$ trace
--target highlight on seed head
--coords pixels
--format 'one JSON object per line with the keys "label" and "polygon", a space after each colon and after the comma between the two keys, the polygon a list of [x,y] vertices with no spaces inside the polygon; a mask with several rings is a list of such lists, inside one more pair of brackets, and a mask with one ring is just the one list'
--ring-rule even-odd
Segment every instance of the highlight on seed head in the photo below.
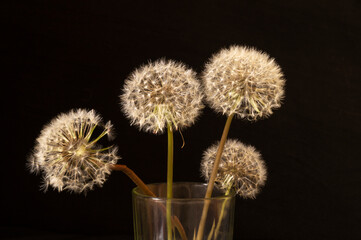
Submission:
{"label": "highlight on seed head", "polygon": [[191,126],[200,114],[204,106],[202,102],[203,96],[200,83],[196,77],[196,73],[182,63],[168,60],[161,59],[138,68],[126,79],[120,98],[122,109],[128,119],[130,119],[132,125],[138,126],[140,130],[155,133],[163,133],[167,126],[171,126],[175,130],[182,129]]}
{"label": "highlight on seed head", "polygon": [[[259,152],[252,146],[248,146],[237,140],[232,139],[228,139],[225,144],[215,182],[216,186],[226,191],[232,189],[243,198],[255,198],[257,194],[264,185],[267,178],[267,172],[264,161],[263,161]],[[219,143],[216,143],[210,147],[204,152],[201,164],[201,175],[208,181],[211,175]]]}
{"label": "highlight on seed head", "polygon": [[228,116],[232,114],[240,118],[255,121],[270,116],[273,112],[273,110],[279,108],[284,97],[284,90],[285,80],[280,67],[269,55],[252,48],[240,46],[232,46],[229,48],[223,49],[212,56],[206,65],[202,75],[202,79],[207,102],[211,108],[218,112]]}

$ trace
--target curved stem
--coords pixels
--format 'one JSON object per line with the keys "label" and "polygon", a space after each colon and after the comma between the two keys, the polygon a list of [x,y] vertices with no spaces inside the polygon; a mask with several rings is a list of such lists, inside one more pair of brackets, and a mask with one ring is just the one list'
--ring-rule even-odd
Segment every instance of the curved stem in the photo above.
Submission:
{"label": "curved stem", "polygon": [[[206,199],[211,197],[213,190],[220,162],[221,157],[228,134],[230,127],[234,114],[231,114],[227,119],[217,151],[215,160],[213,166],[212,172],[210,177],[205,196]],[[206,200],[203,209],[199,227],[198,230],[197,236],[197,240],[201,240],[203,237],[204,229],[210,202]]]}
{"label": "curved stem", "polygon": [[132,170],[125,165],[118,164],[114,164],[110,166],[112,170],[121,171],[127,175],[144,193],[145,194],[153,197],[157,197],[156,196],[147,186]]}

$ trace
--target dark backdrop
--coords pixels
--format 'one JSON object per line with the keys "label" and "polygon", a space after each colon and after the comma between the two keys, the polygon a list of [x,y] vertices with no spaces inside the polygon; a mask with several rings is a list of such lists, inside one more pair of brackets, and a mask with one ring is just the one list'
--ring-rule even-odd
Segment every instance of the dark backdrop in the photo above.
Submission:
{"label": "dark backdrop", "polygon": [[[131,239],[132,233],[131,190],[134,186],[127,177],[118,172],[112,174],[102,188],[97,188],[86,196],[50,190],[46,193],[39,191],[41,177],[29,174],[25,167],[26,159],[43,125],[59,113],[75,108],[96,109],[104,118],[114,123],[117,135],[115,142],[119,147],[123,163],[134,169],[145,182],[160,182],[166,180],[166,135],[157,136],[141,132],[131,126],[120,110],[118,96],[124,80],[130,72],[140,65],[162,57],[183,61],[199,73],[210,56],[222,48],[235,44],[253,46],[270,54],[281,65],[287,81],[284,105],[268,119],[253,123],[234,119],[229,136],[255,146],[261,152],[268,168],[268,181],[256,200],[237,199],[235,219],[235,239],[360,239],[360,211],[361,163],[359,146],[361,129],[360,112],[360,41],[361,6],[359,1],[256,1],[195,1],[191,4],[126,1],[10,1],[1,3],[3,63],[4,70],[2,76],[3,118],[1,185],[1,236],[25,239]],[[176,181],[202,181],[199,172],[199,165],[203,150],[219,139],[226,119],[207,108],[196,124],[183,132],[186,143],[185,149],[180,149],[182,142],[178,133],[175,137],[175,168],[174,177]]]}

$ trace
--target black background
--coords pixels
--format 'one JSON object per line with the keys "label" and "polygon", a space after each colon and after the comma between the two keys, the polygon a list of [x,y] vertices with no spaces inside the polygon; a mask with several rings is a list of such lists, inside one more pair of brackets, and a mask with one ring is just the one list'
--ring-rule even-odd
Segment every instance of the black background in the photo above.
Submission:
{"label": "black background", "polygon": [[[252,46],[269,53],[281,65],[287,81],[284,105],[268,119],[252,123],[239,120],[233,120],[229,136],[255,146],[262,154],[268,168],[268,181],[256,200],[236,200],[235,239],[361,239],[361,208],[360,148],[361,118],[360,103],[361,5],[359,1],[195,1],[191,4],[129,1],[12,1],[1,3],[3,63],[2,85],[3,111],[2,140],[1,197],[1,235],[22,239],[131,239],[132,233],[131,189],[135,186],[127,177],[118,172],[112,174],[102,188],[97,188],[86,196],[50,190],[46,193],[39,191],[41,177],[29,174],[25,167],[26,159],[43,125],[59,113],[75,108],[95,109],[107,120],[111,120],[115,126],[117,135],[115,142],[120,148],[121,162],[128,165],[146,182],[161,182],[166,180],[166,135],[157,136],[141,132],[131,126],[120,110],[118,96],[124,80],[137,66],[162,57],[182,61],[200,73],[207,59],[214,53],[233,44]],[[206,108],[196,124],[183,132],[186,143],[185,149],[180,149],[182,142],[179,134],[175,134],[175,181],[200,181],[199,165],[203,150],[220,138],[226,118]]]}

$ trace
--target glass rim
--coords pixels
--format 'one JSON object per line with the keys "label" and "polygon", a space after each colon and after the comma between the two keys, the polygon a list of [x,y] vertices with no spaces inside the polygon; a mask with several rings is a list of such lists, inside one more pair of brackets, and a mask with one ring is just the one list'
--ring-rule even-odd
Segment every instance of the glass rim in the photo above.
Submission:
{"label": "glass rim", "polygon": [[[132,189],[132,194],[145,199],[151,199],[157,201],[164,201],[168,200],[175,201],[188,201],[190,200],[195,201],[214,200],[231,199],[235,197],[236,193],[232,190],[229,195],[213,196],[215,197],[205,198],[199,198],[201,197],[193,198],[173,198],[169,199],[166,197],[154,197],[144,194],[137,190],[141,189],[137,186]],[[173,182],[173,184],[186,184],[203,185],[205,186],[209,185],[207,183],[199,182],[190,182],[184,181],[186,182]],[[160,183],[155,183],[145,184],[148,186],[153,185],[157,185],[166,184],[166,182],[158,182]]]}

